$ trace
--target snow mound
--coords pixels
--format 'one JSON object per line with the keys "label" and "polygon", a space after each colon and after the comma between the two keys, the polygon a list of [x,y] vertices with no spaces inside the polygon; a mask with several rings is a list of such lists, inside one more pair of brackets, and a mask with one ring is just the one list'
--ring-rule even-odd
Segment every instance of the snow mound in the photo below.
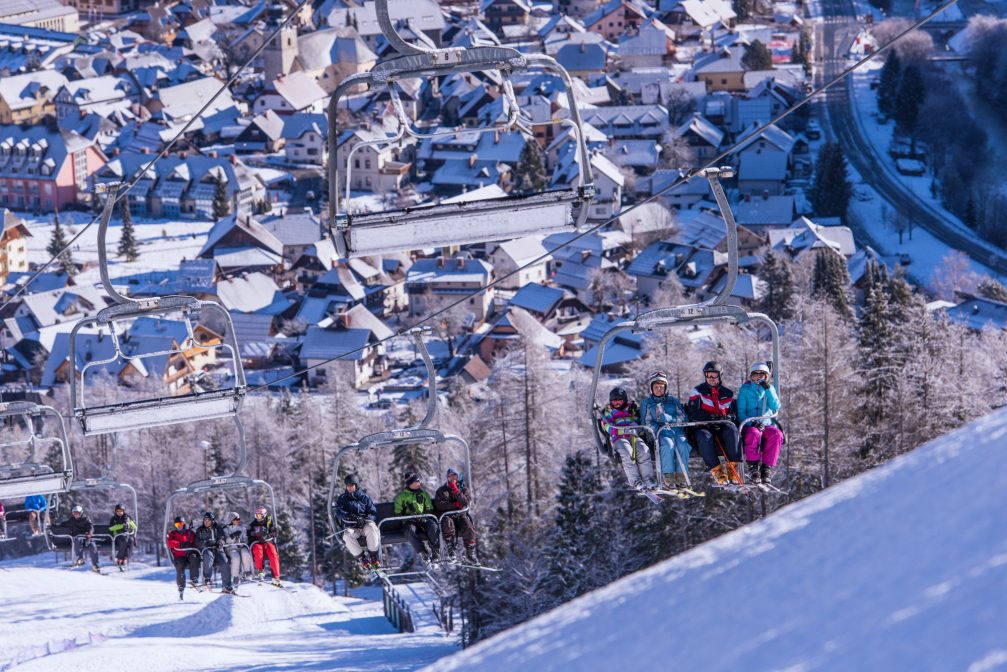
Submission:
{"label": "snow mound", "polygon": [[584,596],[435,665],[428,670],[586,670],[653,669],[712,670],[997,670],[1007,668],[1007,537],[1003,532],[1007,502],[1007,410],[1001,410],[928,444],[877,469],[794,504],[772,516]]}

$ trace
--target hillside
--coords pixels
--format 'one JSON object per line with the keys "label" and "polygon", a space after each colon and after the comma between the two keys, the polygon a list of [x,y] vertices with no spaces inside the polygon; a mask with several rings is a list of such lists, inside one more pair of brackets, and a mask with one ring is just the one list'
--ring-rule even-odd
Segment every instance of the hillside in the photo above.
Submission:
{"label": "hillside", "polygon": [[426,669],[435,670],[563,670],[966,670],[973,672],[1007,669],[1007,533],[1007,410],[1001,410],[932,442],[877,469],[808,498],[758,522],[580,598]]}

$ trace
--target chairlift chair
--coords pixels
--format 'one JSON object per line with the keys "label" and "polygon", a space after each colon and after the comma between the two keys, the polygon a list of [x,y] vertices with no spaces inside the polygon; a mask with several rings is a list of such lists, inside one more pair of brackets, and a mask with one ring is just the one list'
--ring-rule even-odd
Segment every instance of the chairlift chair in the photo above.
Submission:
{"label": "chairlift chair", "polygon": [[[341,493],[340,467],[345,456],[362,454],[368,450],[393,449],[398,446],[420,444],[442,447],[452,443],[459,445],[464,453],[464,465],[466,482],[471,491],[471,457],[468,443],[460,437],[427,427],[436,415],[437,405],[436,372],[431,358],[421,335],[429,331],[429,327],[413,329],[408,332],[414,341],[426,367],[428,379],[427,409],[423,418],[413,427],[381,432],[365,436],[355,443],[342,447],[333,458],[327,509],[330,527],[338,544],[345,549],[342,535],[346,528],[336,516],[336,502]],[[377,524],[381,534],[381,546],[406,543],[406,537],[401,531],[404,524],[410,521],[430,519],[436,521],[439,532],[441,520],[445,517],[470,512],[471,506],[437,516],[432,514],[425,514],[418,516],[394,516],[392,502],[374,502],[378,510]],[[442,535],[438,533],[440,551],[444,551]],[[384,556],[380,547],[379,552],[383,563]]]}
{"label": "chairlift chair", "polygon": [[[397,33],[388,13],[387,0],[375,0],[376,14],[384,37],[396,53],[378,62],[370,71],[349,76],[336,87],[328,106],[328,131],[329,225],[338,253],[345,257],[365,256],[400,250],[510,239],[533,234],[554,232],[583,226],[595,191],[589,157],[571,79],[567,71],[552,57],[540,54],[525,54],[510,48],[495,46],[437,49],[421,48],[408,43]],[[345,200],[349,200],[353,152],[359,147],[398,143],[406,133],[414,137],[446,137],[456,134],[455,130],[427,134],[413,128],[405,114],[395,82],[405,79],[492,70],[501,73],[506,122],[462,131],[484,133],[517,128],[528,130],[533,123],[521,116],[509,75],[534,68],[556,74],[564,84],[570,117],[561,121],[572,127],[579,159],[579,176],[572,188],[478,200],[453,199],[451,204],[427,205],[363,215],[340,210],[340,175],[337,151],[340,132],[337,112],[340,99],[357,86],[386,86],[400,126],[396,136],[363,142],[348,153],[345,169]]]}
{"label": "chairlift chair", "polygon": [[[74,326],[70,334],[69,345],[73,374],[70,389],[74,414],[85,436],[233,416],[239,412],[246,389],[246,383],[230,314],[219,303],[182,295],[175,295],[134,300],[124,297],[113,288],[109,278],[105,240],[119,184],[98,185],[99,190],[107,190],[108,194],[101,217],[98,239],[99,260],[102,283],[106,292],[114,303],[98,312],[95,316],[84,318]],[[141,362],[155,358],[180,354],[191,349],[207,351],[216,350],[229,352],[233,384],[225,388],[101,405],[87,405],[85,398],[85,377],[88,370],[121,360]],[[143,316],[180,317],[186,328],[186,337],[178,347],[160,351],[139,353],[125,349],[116,328]],[[114,351],[110,357],[94,359],[83,363],[76,357],[76,339],[84,327],[108,328]],[[225,326],[222,343],[216,345],[202,345],[194,334],[193,321],[204,312],[218,314]]]}
{"label": "chairlift chair", "polygon": [[[239,418],[236,414],[234,420],[237,432],[238,463],[231,473],[199,480],[177,489],[167,497],[164,514],[162,542],[170,558],[171,550],[167,545],[167,536],[172,527],[173,518],[179,513],[176,502],[185,497],[197,495],[206,495],[213,492],[251,491],[257,489],[265,492],[269,502],[270,515],[277,516],[275,493],[271,485],[265,481],[244,475],[247,464],[247,453],[244,430]],[[190,526],[195,529],[195,522]]]}
{"label": "chairlift chair", "polygon": [[[119,490],[125,492],[129,498],[132,506],[129,512],[135,524],[139,526],[138,496],[134,487],[127,483],[116,480],[117,456],[116,444],[113,433],[113,446],[110,461],[104,473],[94,478],[76,478],[68,489],[68,493],[86,493],[103,492]],[[93,520],[94,532],[92,536],[98,544],[110,546],[114,549],[116,539],[121,536],[132,537],[136,535],[127,531],[115,535],[110,532],[107,525]],[[50,546],[56,549],[68,546],[72,539],[71,535],[62,533],[59,525],[54,525],[49,528]]]}
{"label": "chairlift chair", "polygon": [[[29,453],[24,461],[7,463],[0,467],[0,500],[19,499],[34,495],[55,495],[67,492],[73,480],[73,465],[62,416],[57,410],[48,406],[25,401],[0,402],[0,419],[5,427],[13,432],[19,418],[27,429],[27,436],[23,438],[4,437],[0,442],[0,449],[27,448]],[[55,467],[39,462],[36,455],[40,444],[57,446],[60,463]],[[42,435],[39,428],[45,429],[45,416],[53,418],[53,434]]]}
{"label": "chairlift chair", "polygon": [[[772,373],[776,390],[780,391],[780,346],[779,329],[772,319],[763,313],[746,311],[743,307],[728,303],[738,275],[738,238],[736,222],[719,179],[733,177],[735,173],[732,167],[707,168],[699,174],[708,180],[726,224],[728,247],[728,274],[724,287],[716,296],[701,303],[646,311],[635,318],[615,325],[606,332],[598,344],[588,401],[592,427],[598,451],[610,454],[606,439],[601,430],[601,408],[595,401],[602,370],[606,346],[618,335],[624,332],[641,333],[668,327],[687,327],[723,323],[739,325],[752,324],[766,327],[771,337],[772,351]],[[700,426],[707,423],[685,422],[672,426],[685,428]],[[637,429],[644,435],[653,434],[649,427],[641,426]],[[656,449],[658,473],[661,473],[659,451]],[[742,428],[747,424],[755,419],[742,423]],[[739,441],[742,432],[739,428]]]}

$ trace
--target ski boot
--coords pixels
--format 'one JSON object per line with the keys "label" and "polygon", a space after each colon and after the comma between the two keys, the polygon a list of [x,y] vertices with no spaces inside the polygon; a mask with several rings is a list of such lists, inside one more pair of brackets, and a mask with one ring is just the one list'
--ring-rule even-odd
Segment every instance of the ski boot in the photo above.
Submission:
{"label": "ski boot", "polygon": [[280,581],[279,577],[273,577],[271,581],[271,585],[279,587],[282,587],[281,581]]}
{"label": "ski boot", "polygon": [[710,473],[715,485],[720,486],[724,486],[728,484],[729,480],[723,466],[718,464],[717,466],[710,470]]}
{"label": "ski boot", "polygon": [[472,565],[477,566],[479,565],[479,561],[476,552],[476,544],[472,544],[470,545],[466,545],[465,550],[465,556],[466,562]]}
{"label": "ski boot", "polygon": [[212,592],[212,582],[208,581],[204,581],[203,586],[204,590],[208,592]]}
{"label": "ski boot", "polygon": [[761,463],[754,461],[748,461],[748,479],[751,484],[758,485],[762,484],[762,478],[760,470]]}
{"label": "ski boot", "polygon": [[761,478],[760,482],[767,486],[772,486],[772,473],[773,467],[763,464],[761,466]]}
{"label": "ski boot", "polygon": [[446,543],[446,551],[445,562],[453,565],[458,563],[459,559],[459,555],[455,540],[453,538],[450,542]]}
{"label": "ski boot", "polygon": [[234,594],[235,592],[233,587],[225,587],[220,591],[224,594]]}
{"label": "ski boot", "polygon": [[744,485],[744,482],[742,478],[739,462],[732,462],[728,461],[726,465],[726,470],[730,483],[734,485]]}
{"label": "ski boot", "polygon": [[71,566],[72,568],[76,568],[81,567],[85,564],[83,559],[78,559],[74,561],[74,562]]}
{"label": "ski boot", "polygon": [[263,583],[265,580],[265,575],[264,571],[260,571],[258,574],[257,579],[259,583]]}
{"label": "ski boot", "polygon": [[91,570],[92,572],[101,574],[100,569],[98,565],[92,565]]}
{"label": "ski boot", "polygon": [[197,581],[193,579],[193,580],[190,581],[190,585],[193,589],[198,590],[199,590],[199,586]]}

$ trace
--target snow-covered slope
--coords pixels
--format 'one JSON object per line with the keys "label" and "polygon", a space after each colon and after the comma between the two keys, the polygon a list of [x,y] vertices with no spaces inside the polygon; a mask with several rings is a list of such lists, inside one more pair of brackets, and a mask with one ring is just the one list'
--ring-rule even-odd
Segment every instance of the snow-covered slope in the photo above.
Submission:
{"label": "snow-covered slope", "polygon": [[1002,410],[952,433],[882,467],[791,506],[773,516],[599,590],[428,668],[440,672],[451,670],[699,670],[958,670],[976,672],[1007,669],[1007,410]]}
{"label": "snow-covered slope", "polygon": [[238,592],[250,597],[238,598],[186,590],[185,601],[178,602],[173,570],[153,567],[138,568],[127,574],[95,575],[85,570],[70,571],[53,567],[52,554],[24,560],[0,563],[0,670],[36,671],[143,672],[214,670],[341,670],[394,671],[415,669],[455,651],[457,646],[436,627],[424,627],[414,634],[398,634],[383,616],[380,590],[371,589],[373,599],[335,598],[312,586],[292,584],[290,593],[269,586],[243,585]]}

